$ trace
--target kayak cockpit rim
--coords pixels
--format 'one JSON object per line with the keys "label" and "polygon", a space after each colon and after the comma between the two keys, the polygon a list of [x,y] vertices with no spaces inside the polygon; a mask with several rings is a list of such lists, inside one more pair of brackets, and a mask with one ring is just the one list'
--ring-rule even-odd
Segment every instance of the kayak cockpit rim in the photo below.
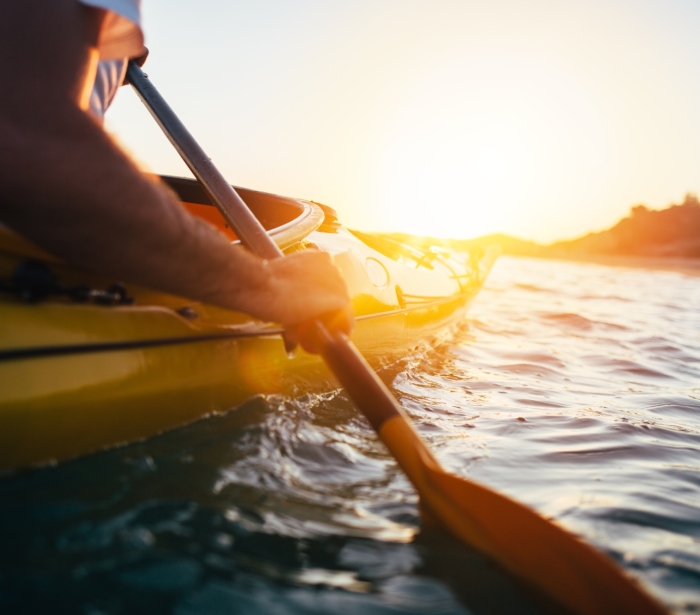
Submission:
{"label": "kayak cockpit rim", "polygon": [[[300,242],[324,223],[325,214],[321,207],[311,202],[233,186],[236,191],[246,203],[278,246],[283,250]],[[161,175],[160,180],[173,190],[180,201],[187,204],[214,206],[200,183],[193,179]],[[237,239],[232,242],[236,244],[241,242]]]}

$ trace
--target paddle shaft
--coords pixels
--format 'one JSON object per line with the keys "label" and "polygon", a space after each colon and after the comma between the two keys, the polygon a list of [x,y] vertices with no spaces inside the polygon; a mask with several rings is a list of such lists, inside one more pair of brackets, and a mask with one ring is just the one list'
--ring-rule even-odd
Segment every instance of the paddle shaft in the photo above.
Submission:
{"label": "paddle shaft", "polygon": [[[248,249],[262,258],[271,259],[282,257],[283,254],[245,203],[223,176],[161,95],[141,68],[131,60],[127,70],[128,81],[151,114],[225,219]],[[385,421],[390,417],[401,416],[408,420],[403,411],[386,387],[371,369],[359,352],[343,334],[329,331],[319,321],[314,324],[322,343],[321,354],[350,396],[378,432]]]}
{"label": "paddle shaft", "polygon": [[139,66],[134,61],[130,61],[127,70],[127,80],[206,192],[226,221],[236,233],[245,247],[262,258],[271,259],[284,256],[282,252],[270,238],[263,227],[242,199],[222,175]]}
{"label": "paddle shaft", "polygon": [[[344,334],[329,330],[318,320],[313,325],[321,347],[320,353],[356,405],[368,419],[417,490],[427,511],[458,539],[488,554],[505,567],[574,612],[589,615],[616,615],[623,613],[662,615],[665,610],[624,576],[613,563],[601,554],[528,508],[485,487],[445,472],[438,464],[392,395]],[[142,71],[134,62],[129,62],[127,77],[141,99],[216,206],[247,248],[259,256],[269,259],[283,257],[281,251],[233,188],[229,185]]]}

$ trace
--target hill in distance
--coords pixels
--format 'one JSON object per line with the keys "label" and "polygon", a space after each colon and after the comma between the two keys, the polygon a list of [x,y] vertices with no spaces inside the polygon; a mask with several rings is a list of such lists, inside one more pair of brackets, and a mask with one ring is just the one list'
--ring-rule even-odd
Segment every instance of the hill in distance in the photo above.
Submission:
{"label": "hill in distance", "polygon": [[665,258],[700,258],[700,203],[695,195],[687,194],[682,204],[673,204],[663,210],[651,210],[642,204],[632,208],[629,215],[607,230],[591,233],[576,239],[556,242],[546,245],[520,239],[502,234],[492,234],[469,240],[416,237],[400,233],[382,234],[387,237],[422,245],[436,245],[460,251],[467,251],[492,245],[499,245],[503,254],[557,258],[570,258],[578,260],[596,260],[600,257],[640,257],[660,259]]}

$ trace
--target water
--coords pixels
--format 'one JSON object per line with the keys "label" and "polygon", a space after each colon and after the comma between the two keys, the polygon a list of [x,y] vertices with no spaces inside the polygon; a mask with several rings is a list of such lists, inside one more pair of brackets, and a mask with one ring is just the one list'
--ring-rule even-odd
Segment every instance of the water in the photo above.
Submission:
{"label": "water", "polygon": [[[0,612],[263,614],[539,613],[540,604],[487,560],[434,531],[420,531],[416,496],[365,422],[340,392],[317,387],[295,397],[258,398],[223,417],[211,418],[151,440],[0,481]],[[444,466],[535,507],[609,554],[676,613],[700,613],[700,279],[672,273],[540,260],[501,258],[468,317],[442,347],[385,368],[383,374]]]}

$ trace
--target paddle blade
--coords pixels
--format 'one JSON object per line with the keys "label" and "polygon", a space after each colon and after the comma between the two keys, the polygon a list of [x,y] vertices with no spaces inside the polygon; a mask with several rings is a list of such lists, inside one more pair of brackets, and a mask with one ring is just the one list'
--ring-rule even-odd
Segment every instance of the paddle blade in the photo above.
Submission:
{"label": "paddle blade", "polygon": [[447,473],[426,457],[424,466],[426,485],[423,504],[435,518],[455,535],[487,554],[512,573],[546,594],[573,612],[585,615],[616,615],[626,613],[638,615],[660,615],[667,612],[618,568],[611,560],[558,526],[544,519],[534,511],[506,497],[475,483]]}
{"label": "paddle blade", "polygon": [[532,510],[485,487],[448,473],[442,470],[389,391],[372,371],[351,343],[340,334],[330,334],[321,325],[318,329],[324,358],[358,407],[369,420],[382,440],[415,487],[428,517],[467,544],[485,553],[507,570],[572,612],[582,615],[660,615],[667,612],[659,604],[644,592],[609,559],[558,526],[547,521]]}

